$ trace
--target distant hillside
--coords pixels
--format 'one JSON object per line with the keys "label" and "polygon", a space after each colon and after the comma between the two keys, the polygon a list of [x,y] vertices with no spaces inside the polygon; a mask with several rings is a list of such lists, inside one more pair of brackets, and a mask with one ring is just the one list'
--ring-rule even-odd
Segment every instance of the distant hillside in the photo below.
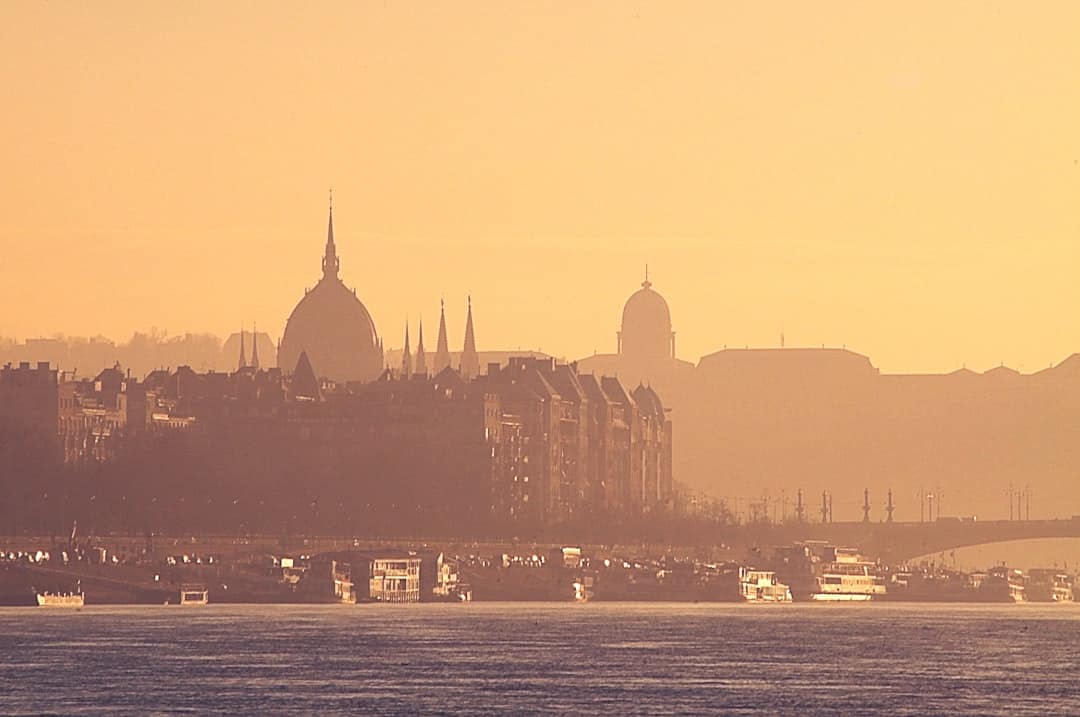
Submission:
{"label": "distant hillside", "polygon": [[[792,514],[796,493],[801,487],[810,517],[819,515],[822,490],[832,492],[835,520],[860,520],[864,488],[870,490],[872,520],[883,520],[887,490],[893,489],[897,520],[920,520],[920,493],[933,493],[943,515],[974,515],[994,519],[1009,518],[1009,491],[1031,487],[1031,517],[1065,517],[1080,513],[1080,355],[1074,355],[1054,367],[1028,376],[1002,366],[980,374],[966,370],[940,375],[882,375],[865,356],[842,349],[728,349],[705,356],[692,370],[654,370],[646,377],[657,387],[674,423],[674,479],[737,501],[741,512],[749,514],[749,501],[761,502],[767,494],[770,515]],[[583,358],[582,371],[598,368],[602,363]],[[609,359],[602,364],[607,371],[620,367]]]}
{"label": "distant hillside", "polygon": [[[197,371],[231,371],[237,367],[239,360],[239,332],[231,335],[223,342],[219,337],[209,334],[189,334],[170,336],[158,331],[136,333],[125,343],[116,343],[104,337],[67,337],[31,338],[21,342],[0,338],[0,364],[9,363],[47,361],[65,371],[77,371],[81,375],[95,375],[103,369],[119,364],[126,370],[130,369],[134,376],[141,377],[158,368],[173,368],[187,364]],[[261,367],[276,366],[276,349],[268,334],[259,333],[259,357]],[[245,332],[245,354],[250,361],[253,334]]]}

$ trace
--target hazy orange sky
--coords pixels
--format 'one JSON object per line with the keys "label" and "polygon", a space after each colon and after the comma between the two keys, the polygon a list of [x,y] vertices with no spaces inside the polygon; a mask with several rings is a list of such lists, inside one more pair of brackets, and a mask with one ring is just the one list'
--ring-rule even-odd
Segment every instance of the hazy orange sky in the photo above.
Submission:
{"label": "hazy orange sky", "polygon": [[775,346],[783,329],[789,345],[848,345],[891,373],[1010,366],[1035,371],[1080,349],[1080,3],[612,3],[146,3],[8,2],[0,6],[0,247],[0,334],[22,338],[59,332],[126,339],[136,328],[225,333],[253,320],[277,337],[295,301],[319,278],[328,188],[333,186],[341,274],[368,306],[388,347],[400,345],[403,322],[423,315],[433,342],[440,295],[447,297],[452,344],[460,344],[466,293],[473,295],[480,348],[537,348],[569,358],[614,349],[622,302],[639,284],[644,263],[673,309],[679,356],[692,360],[724,345]]}

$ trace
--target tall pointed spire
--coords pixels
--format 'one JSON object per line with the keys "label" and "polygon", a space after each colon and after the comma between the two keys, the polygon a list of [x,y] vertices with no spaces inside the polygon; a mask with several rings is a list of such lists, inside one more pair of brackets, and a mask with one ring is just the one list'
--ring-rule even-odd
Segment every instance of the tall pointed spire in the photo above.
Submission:
{"label": "tall pointed spire", "polygon": [[253,321],[252,343],[251,366],[257,370],[260,368],[258,354],[258,339],[257,326]]}
{"label": "tall pointed spire", "polygon": [[648,289],[653,285],[649,279],[649,272],[648,263],[645,266],[645,276],[644,280],[641,285],[643,288]]}
{"label": "tall pointed spire", "polygon": [[444,301],[440,300],[440,320],[436,351],[434,359],[433,372],[436,375],[446,368],[450,367],[451,364],[449,351],[445,318],[445,305]]}
{"label": "tall pointed spire", "polygon": [[243,328],[241,324],[240,339],[240,351],[238,365],[238,370],[247,367],[245,345],[245,337]]}
{"label": "tall pointed spire", "polygon": [[423,338],[423,324],[420,318],[418,342],[415,360],[415,373],[422,377],[426,377],[428,373],[427,369]]}
{"label": "tall pointed spire", "polygon": [[324,278],[337,278],[340,264],[339,259],[336,253],[336,247],[334,239],[332,205],[332,189],[330,189],[330,197],[328,227],[328,234],[324,257],[322,263],[323,274]]}
{"label": "tall pointed spire", "polygon": [[468,380],[476,378],[479,374],[479,358],[476,350],[473,321],[471,306],[471,295],[468,299],[467,319],[465,331],[464,344],[461,360],[460,372],[463,379]]}
{"label": "tall pointed spire", "polygon": [[412,359],[410,349],[410,342],[408,321],[406,321],[405,328],[405,337],[401,370],[401,377],[406,380],[412,377]]}

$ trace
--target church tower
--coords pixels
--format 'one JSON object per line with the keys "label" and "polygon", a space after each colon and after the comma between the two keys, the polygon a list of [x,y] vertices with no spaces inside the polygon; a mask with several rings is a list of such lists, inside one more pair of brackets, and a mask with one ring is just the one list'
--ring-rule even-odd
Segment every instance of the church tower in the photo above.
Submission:
{"label": "church tower", "polygon": [[415,366],[415,373],[423,378],[427,378],[428,374],[426,359],[423,341],[423,324],[421,318],[419,326],[418,346],[417,346]]}
{"label": "church tower", "polygon": [[410,342],[408,322],[406,320],[405,331],[405,337],[401,370],[401,378],[406,380],[412,377],[412,359],[410,349]]}
{"label": "church tower", "polygon": [[434,357],[433,374],[437,375],[443,370],[451,366],[450,354],[448,348],[448,343],[445,318],[445,306],[442,300],[440,302],[440,321],[436,352]]}
{"label": "church tower", "polygon": [[260,367],[258,353],[258,340],[257,325],[253,322],[252,352],[250,365],[257,371]]}
{"label": "church tower", "polygon": [[465,330],[464,345],[461,359],[460,372],[463,379],[467,381],[474,379],[479,376],[479,358],[476,349],[470,296],[468,299],[467,320]]}

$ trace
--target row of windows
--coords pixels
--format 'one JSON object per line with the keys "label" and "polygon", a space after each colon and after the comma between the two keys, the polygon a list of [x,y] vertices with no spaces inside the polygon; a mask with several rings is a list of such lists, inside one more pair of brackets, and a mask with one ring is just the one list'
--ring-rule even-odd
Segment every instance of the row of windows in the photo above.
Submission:
{"label": "row of windows", "polygon": [[84,418],[74,417],[63,417],[59,419],[59,429],[61,434],[67,434],[85,431],[117,430],[123,427],[122,423],[116,420],[96,421],[89,421]]}

